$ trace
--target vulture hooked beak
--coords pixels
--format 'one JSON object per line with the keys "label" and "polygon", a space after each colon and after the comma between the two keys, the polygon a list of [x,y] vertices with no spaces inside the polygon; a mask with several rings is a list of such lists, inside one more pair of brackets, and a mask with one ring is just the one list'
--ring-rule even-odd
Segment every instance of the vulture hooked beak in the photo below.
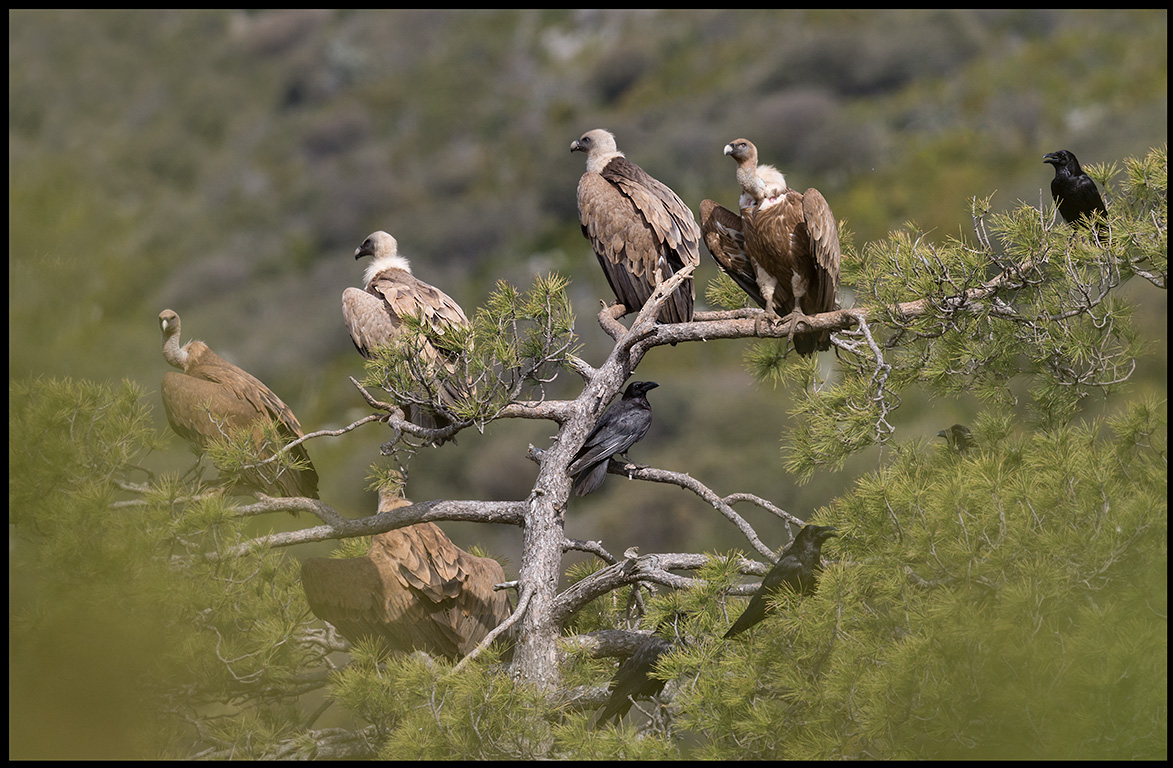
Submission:
{"label": "vulture hooked beak", "polygon": [[730,143],[725,145],[723,153],[727,156],[733,154],[734,150],[732,143]]}
{"label": "vulture hooked beak", "polygon": [[571,143],[570,148],[570,152],[579,151],[586,151],[580,143],[580,140],[576,139]]}

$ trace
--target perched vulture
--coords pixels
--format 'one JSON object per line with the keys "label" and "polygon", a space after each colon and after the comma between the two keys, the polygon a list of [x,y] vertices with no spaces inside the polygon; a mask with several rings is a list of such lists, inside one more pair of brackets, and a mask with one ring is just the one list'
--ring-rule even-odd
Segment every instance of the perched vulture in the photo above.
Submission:
{"label": "perched vulture", "polygon": [[830,526],[806,525],[781,555],[778,561],[765,577],[758,591],[754,594],[745,610],[723,637],[728,639],[748,629],[763,620],[770,611],[769,598],[776,596],[785,585],[798,594],[811,594],[817,587],[818,574],[821,569],[821,547],[827,538],[838,535],[835,528]]}
{"label": "perched vulture", "polygon": [[665,688],[666,681],[650,675],[661,657],[673,648],[673,641],[657,635],[650,635],[644,643],[629,657],[620,664],[610,686],[610,697],[595,721],[595,728],[601,728],[612,718],[617,725],[630,709],[635,698],[649,698],[657,695]]}
{"label": "perched vulture", "polygon": [[604,482],[610,457],[623,454],[645,436],[650,427],[652,414],[646,394],[649,390],[657,387],[658,383],[640,381],[629,384],[620,400],[609,407],[588,437],[569,467],[569,474],[574,478],[573,491],[576,496],[584,496],[596,490]]}
{"label": "perched vulture", "polygon": [[1098,213],[1102,216],[1106,216],[1106,209],[1095,183],[1083,170],[1075,155],[1066,149],[1044,155],[1044,163],[1053,165],[1055,174],[1051,182],[1052,195],[1064,220],[1073,226],[1081,225],[1085,226],[1093,213]]}
{"label": "perched vulture", "polygon": [[836,221],[824,197],[814,187],[801,194],[788,188],[781,173],[771,166],[758,166],[756,145],[745,139],[737,139],[726,145],[723,152],[737,160],[737,177],[740,188],[740,214],[734,214],[709,199],[701,203],[702,229],[706,244],[719,266],[761,306],[771,321],[795,319],[790,336],[798,353],[808,355],[830,347],[830,334],[826,331],[795,335],[796,324],[807,316],[837,309],[840,254]]}
{"label": "perched vulture", "polygon": [[[260,380],[214,353],[204,342],[196,340],[180,346],[180,317],[168,308],[159,314],[159,322],[163,338],[163,355],[166,362],[182,371],[163,374],[161,395],[167,418],[173,430],[200,452],[213,442],[243,429],[251,430],[255,450],[259,459],[271,457],[283,446],[265,443],[262,426],[267,421],[274,422],[285,444],[304,436],[299,422],[289,407]],[[302,443],[289,451],[289,458],[306,468],[299,470],[284,469],[274,462],[243,471],[240,481],[245,485],[270,495],[318,498],[318,476]]]}
{"label": "perched vulture", "polygon": [[[355,258],[373,257],[364,274],[365,289],[347,287],[342,296],[343,315],[353,343],[364,358],[373,358],[376,348],[398,341],[403,316],[418,316],[422,322],[427,336],[419,357],[426,370],[440,380],[440,397],[450,402],[470,393],[474,388],[454,372],[455,354],[438,342],[444,337],[470,325],[466,315],[454,300],[437,288],[413,276],[409,262],[398,254],[396,239],[386,232],[378,231],[369,236],[355,252]],[[447,426],[448,420],[431,410],[407,403],[407,418],[415,424],[429,428]],[[434,381],[425,385],[431,390],[437,385]]]}
{"label": "perched vulture", "polygon": [[[617,299],[629,313],[640,310],[658,285],[687,265],[699,265],[700,230],[692,212],[671,189],[648,174],[618,151],[614,136],[606,130],[596,129],[586,133],[571,144],[571,151],[587,152],[586,171],[580,179],[577,190],[577,203],[583,234],[590,242]],[[659,322],[685,322],[693,319],[694,282],[690,277],[662,304],[658,317]]]}
{"label": "perched vulture", "polygon": [[[362,638],[374,638],[391,651],[409,653],[418,650],[456,660],[466,655],[512,613],[507,593],[493,587],[505,581],[505,574],[497,560],[475,556],[457,547],[435,523],[421,523],[375,535],[366,556],[346,559],[308,558],[302,563],[301,580],[311,611],[353,643]],[[410,504],[408,500],[380,493],[380,512]]]}

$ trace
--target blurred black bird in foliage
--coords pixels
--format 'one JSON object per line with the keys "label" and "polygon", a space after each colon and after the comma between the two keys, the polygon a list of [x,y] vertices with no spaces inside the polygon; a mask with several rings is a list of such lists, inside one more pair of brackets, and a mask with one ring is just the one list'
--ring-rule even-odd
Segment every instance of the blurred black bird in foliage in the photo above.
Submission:
{"label": "blurred black bird in foliage", "polygon": [[727,639],[741,633],[763,620],[770,611],[769,598],[778,594],[785,584],[797,594],[811,594],[817,587],[818,574],[821,569],[821,547],[828,537],[839,535],[833,526],[820,526],[811,524],[804,527],[795,538],[763,580],[758,592],[754,594],[745,610],[723,637]]}
{"label": "blurred black bird in foliage", "polygon": [[654,633],[639,648],[619,666],[610,686],[610,697],[595,722],[595,728],[602,728],[612,717],[617,725],[630,709],[635,698],[650,698],[659,694],[666,684],[665,680],[654,678],[650,674],[661,657],[673,648],[674,642]]}
{"label": "blurred black bird in foliage", "polygon": [[975,445],[970,429],[963,425],[959,424],[955,424],[947,429],[939,431],[936,436],[945,439],[949,449],[958,453],[965,453]]}
{"label": "blurred black bird in foliage", "polygon": [[658,386],[656,382],[637,381],[629,384],[620,400],[609,408],[589,435],[569,467],[569,474],[574,478],[573,491],[576,496],[584,496],[596,490],[604,480],[610,458],[615,455],[624,455],[629,448],[645,436],[650,426],[652,417],[650,405],[646,397],[646,392]]}
{"label": "blurred black bird in foliage", "polygon": [[1055,174],[1051,182],[1051,193],[1064,220],[1073,226],[1080,225],[1086,226],[1093,213],[1098,213],[1102,216],[1106,216],[1106,208],[1094,181],[1085,173],[1075,155],[1066,149],[1044,155],[1044,163],[1054,165]]}

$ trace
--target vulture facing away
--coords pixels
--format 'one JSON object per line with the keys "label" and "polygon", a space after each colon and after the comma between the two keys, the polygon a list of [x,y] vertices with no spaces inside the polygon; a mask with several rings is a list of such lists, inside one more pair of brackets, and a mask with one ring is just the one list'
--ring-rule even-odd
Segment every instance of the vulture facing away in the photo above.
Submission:
{"label": "vulture facing away", "polygon": [[831,526],[805,525],[764,578],[758,591],[754,594],[745,610],[725,634],[724,638],[728,639],[750,628],[763,620],[770,611],[769,598],[776,596],[785,585],[798,594],[811,594],[817,587],[818,574],[821,569],[821,547],[827,538],[838,535],[835,528]]}
{"label": "vulture facing away", "polygon": [[[427,383],[428,390],[434,390],[438,378],[441,400],[451,403],[472,393],[473,386],[456,374],[454,362],[457,355],[439,343],[447,333],[450,339],[457,329],[468,329],[469,322],[461,307],[441,290],[413,276],[409,262],[398,254],[396,238],[385,232],[377,231],[369,236],[354,253],[355,259],[371,256],[373,260],[364,272],[364,289],[349,287],[343,291],[342,305],[345,322],[355,347],[364,358],[371,359],[378,347],[398,341],[403,318],[410,315],[420,318],[427,336],[418,358],[434,381]],[[408,421],[427,428],[447,426],[448,420],[428,409],[415,404],[406,404]]]}
{"label": "vulture facing away", "polygon": [[[629,313],[638,311],[660,283],[687,265],[699,265],[700,230],[692,212],[672,190],[626,158],[617,148],[614,136],[605,130],[595,128],[571,143],[571,150],[587,153],[586,171],[577,185],[577,203],[583,234],[590,242],[617,299]],[[661,307],[657,320],[666,323],[691,321],[693,315],[694,281],[689,277]]]}
{"label": "vulture facing away", "polygon": [[740,214],[736,214],[708,199],[701,203],[701,226],[705,241],[717,264],[763,308],[772,322],[794,319],[790,337],[798,353],[808,355],[831,347],[828,330],[795,335],[797,324],[808,316],[837,309],[840,254],[836,221],[825,199],[814,187],[801,194],[786,187],[784,176],[771,166],[759,166],[756,146],[747,139],[734,139],[723,150],[737,162]]}
{"label": "vulture facing away", "polygon": [[[163,374],[161,396],[168,421],[172,429],[200,453],[212,443],[241,430],[251,430],[255,452],[261,460],[273,456],[282,446],[266,444],[261,425],[268,421],[274,422],[284,443],[303,437],[301,426],[291,409],[261,381],[213,352],[204,342],[196,340],[180,345],[180,317],[168,308],[159,314],[159,323],[163,338],[163,356],[167,363],[181,371]],[[288,452],[289,459],[305,468],[293,470],[273,462],[245,470],[239,481],[245,485],[272,496],[318,498],[318,476],[305,447],[302,443]]]}
{"label": "vulture facing away", "polygon": [[629,384],[620,400],[610,406],[587,438],[568,468],[569,474],[574,478],[573,491],[576,496],[584,496],[598,489],[605,479],[609,462],[612,456],[623,454],[646,435],[650,427],[652,415],[650,405],[646,397],[648,391],[659,386],[656,382],[639,381]]}
{"label": "vulture facing away", "polygon": [[[302,563],[301,580],[310,608],[317,617],[330,623],[353,644],[363,638],[374,638],[392,652],[410,653],[419,650],[456,661],[466,655],[512,613],[506,591],[493,589],[505,580],[504,570],[496,560],[475,556],[459,548],[434,523],[420,523],[375,535],[366,556],[354,558],[308,558]],[[411,504],[401,497],[391,499],[380,493],[380,512]]]}
{"label": "vulture facing away", "polygon": [[1106,208],[1094,181],[1085,173],[1075,155],[1066,149],[1044,155],[1044,163],[1054,165],[1055,174],[1051,182],[1051,193],[1064,220],[1073,226],[1081,225],[1085,226],[1093,213],[1098,213],[1102,216],[1106,216]]}

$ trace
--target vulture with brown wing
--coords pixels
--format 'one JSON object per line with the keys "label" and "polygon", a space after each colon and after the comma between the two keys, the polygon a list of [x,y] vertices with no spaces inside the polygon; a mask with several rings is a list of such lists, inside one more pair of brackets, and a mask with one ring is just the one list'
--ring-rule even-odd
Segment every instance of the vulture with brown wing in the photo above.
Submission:
{"label": "vulture with brown wing", "polygon": [[[577,203],[583,234],[590,242],[618,302],[623,304],[629,313],[640,310],[660,283],[688,265],[699,265],[700,229],[692,212],[671,189],[630,161],[618,150],[614,136],[605,130],[595,128],[571,143],[571,150],[587,153],[586,171],[577,185]],[[693,313],[694,288],[691,276],[661,306],[657,320],[666,323],[691,321]]]}
{"label": "vulture with brown wing", "polygon": [[[362,638],[373,638],[393,652],[409,653],[418,650],[456,660],[466,655],[512,613],[507,593],[493,587],[505,581],[504,570],[495,559],[474,556],[456,546],[435,523],[420,523],[375,535],[366,556],[354,559],[308,558],[302,563],[301,580],[310,608],[317,617],[330,623],[353,644]],[[380,512],[411,504],[405,499],[380,491]]]}
{"label": "vulture with brown wing", "polygon": [[[180,345],[180,317],[169,308],[159,314],[159,323],[163,338],[163,354],[165,361],[183,373],[166,372],[161,383],[161,397],[170,427],[200,453],[215,441],[224,439],[242,430],[249,430],[258,459],[270,458],[285,444],[303,436],[301,426],[290,408],[260,380],[214,353],[204,342],[196,340]],[[270,495],[318,498],[318,477],[305,447],[302,443],[289,451],[289,459],[303,469],[284,467],[275,461],[246,469],[239,480],[242,484]],[[265,438],[263,427],[269,421],[275,423],[283,445],[271,445]]]}
{"label": "vulture with brown wing", "polygon": [[[746,139],[736,139],[725,146],[724,153],[738,161],[737,178],[741,190],[739,215],[731,212],[709,199],[701,203],[702,227],[706,244],[717,262],[766,312],[771,322],[793,319],[790,337],[797,351],[805,356],[830,347],[829,331],[795,334],[798,324],[808,316],[837,309],[840,254],[836,221],[823,195],[813,188],[801,194],[786,187],[784,177],[771,166],[759,166],[756,146]],[[748,286],[752,279],[757,291]]]}
{"label": "vulture with brown wing", "polygon": [[[473,393],[473,385],[454,371],[458,355],[444,339],[451,340],[459,329],[468,329],[469,322],[461,307],[444,292],[414,276],[408,260],[398,254],[397,240],[386,232],[378,231],[371,234],[355,252],[355,259],[371,256],[373,260],[364,272],[364,289],[350,287],[345,289],[342,299],[343,315],[353,343],[364,358],[371,359],[378,347],[395,343],[401,338],[403,318],[413,316],[418,318],[424,330],[424,338],[417,358],[430,381],[421,383],[421,387],[440,394],[442,404],[450,404]],[[408,418],[412,423],[429,428],[448,425],[449,420],[417,402],[405,404]],[[428,399],[421,393],[412,396],[421,400]]]}

